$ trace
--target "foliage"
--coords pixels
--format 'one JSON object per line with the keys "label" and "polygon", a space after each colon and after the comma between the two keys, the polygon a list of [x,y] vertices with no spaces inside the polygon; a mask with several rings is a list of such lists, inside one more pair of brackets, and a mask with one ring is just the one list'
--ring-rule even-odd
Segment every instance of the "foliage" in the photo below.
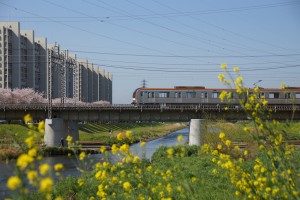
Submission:
{"label": "foliage", "polygon": [[[240,76],[238,68],[234,68],[234,72],[238,74],[236,80],[228,73],[230,79],[226,80],[223,74],[219,74],[220,81],[232,88],[234,87],[239,99],[241,105],[244,109],[248,116],[253,122],[252,130],[246,125],[243,130],[249,134],[253,139],[258,148],[256,152],[251,152],[247,150],[242,150],[237,146],[233,146],[224,132],[219,133],[219,137],[221,141],[217,146],[213,146],[206,144],[204,148],[206,152],[214,156],[212,162],[216,163],[217,168],[212,171],[216,174],[221,170],[225,169],[230,179],[232,184],[236,186],[236,190],[235,194],[244,198],[253,199],[298,199],[300,187],[299,176],[296,172],[296,167],[292,159],[294,147],[282,141],[288,134],[282,125],[277,120],[271,120],[272,110],[268,110],[268,103],[260,92],[259,88],[256,86],[251,94],[243,83],[243,78]],[[231,101],[233,95],[225,91],[220,94],[220,100]],[[246,160],[254,160],[250,170],[243,165]],[[223,63],[222,67],[227,73],[227,66]]]}

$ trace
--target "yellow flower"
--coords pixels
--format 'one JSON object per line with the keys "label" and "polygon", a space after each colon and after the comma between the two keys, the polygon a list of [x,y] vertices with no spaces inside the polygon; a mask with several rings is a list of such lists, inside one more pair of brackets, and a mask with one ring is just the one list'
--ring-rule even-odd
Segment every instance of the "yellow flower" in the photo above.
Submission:
{"label": "yellow flower", "polygon": [[24,122],[27,123],[33,120],[30,114],[26,114],[24,117]]}
{"label": "yellow flower", "polygon": [[25,143],[27,144],[28,148],[32,148],[34,144],[34,140],[32,136],[27,138],[26,137]]}
{"label": "yellow flower", "polygon": [[123,141],[123,134],[121,133],[120,132],[117,136],[117,140],[121,141],[122,139]]}
{"label": "yellow flower", "polygon": [[282,82],[281,84],[281,88],[284,90],[286,88],[286,84]]}
{"label": "yellow flower", "polygon": [[54,170],[57,171],[65,169],[64,168],[63,164],[59,163],[54,165]]}
{"label": "yellow flower", "polygon": [[47,177],[47,178],[42,179],[40,183],[39,191],[42,192],[50,192],[52,191],[53,181],[51,178]]}
{"label": "yellow flower", "polygon": [[85,156],[86,158],[86,153],[85,152],[81,152],[79,156],[79,160],[84,160]]}
{"label": "yellow flower", "polygon": [[84,180],[85,179],[79,178],[77,182],[80,187],[84,184]]}
{"label": "yellow flower", "polygon": [[68,145],[70,145],[73,139],[72,137],[68,135],[66,139],[66,140],[68,143]]}
{"label": "yellow flower", "polygon": [[219,73],[218,78],[220,81],[221,82],[223,82],[225,78],[226,77],[222,74],[220,74]]}
{"label": "yellow flower", "polygon": [[268,101],[265,100],[262,102],[263,106],[267,106],[268,105]]}
{"label": "yellow flower", "polygon": [[172,188],[170,183],[168,183],[166,189],[168,192],[168,193],[172,193]]}
{"label": "yellow flower", "polygon": [[129,152],[129,145],[127,144],[123,144],[119,149],[120,151],[126,154],[130,153]]}
{"label": "yellow flower", "polygon": [[196,182],[197,180],[197,178],[196,177],[192,177],[191,180],[192,182]]}
{"label": "yellow flower", "polygon": [[231,145],[231,141],[230,140],[226,140],[225,143],[225,145],[229,147]]}
{"label": "yellow flower", "polygon": [[234,67],[233,70],[235,72],[239,72],[239,68],[238,67]]}
{"label": "yellow flower", "polygon": [[218,144],[217,149],[221,150],[222,149],[222,145],[220,144]]}
{"label": "yellow flower", "polygon": [[116,154],[118,151],[119,150],[116,144],[113,144],[111,148],[112,152],[112,154]]}
{"label": "yellow flower", "polygon": [[102,153],[106,152],[106,147],[105,146],[101,146],[100,149],[101,154]]}
{"label": "yellow flower", "polygon": [[243,78],[240,76],[238,76],[235,81],[236,86],[237,85],[239,85],[243,82]]}
{"label": "yellow flower", "polygon": [[173,148],[168,148],[167,151],[168,156],[172,156],[174,152]]}
{"label": "yellow flower", "polygon": [[28,155],[32,157],[35,157],[37,154],[37,149],[33,148],[34,149],[30,149],[28,152]]}
{"label": "yellow flower", "polygon": [[133,163],[139,163],[139,161],[140,161],[138,156],[135,156],[133,160]]}
{"label": "yellow flower", "polygon": [[42,164],[41,166],[40,164],[39,170],[41,175],[46,175],[50,169],[50,166],[47,164]]}
{"label": "yellow flower", "polygon": [[15,190],[21,186],[22,184],[22,180],[17,176],[13,176],[9,178],[7,182],[7,187],[11,190]]}
{"label": "yellow flower", "polygon": [[142,141],[140,144],[140,147],[144,147],[146,143],[147,142]]}
{"label": "yellow flower", "polygon": [[227,69],[227,64],[223,63],[222,65],[221,63],[221,67],[225,72]]}
{"label": "yellow flower", "polygon": [[38,130],[40,133],[44,133],[45,125],[44,121],[40,121],[42,122],[39,122],[38,126]]}
{"label": "yellow flower", "polygon": [[219,137],[220,139],[224,139],[225,135],[225,133],[221,132],[219,135]]}
{"label": "yellow flower", "polygon": [[259,92],[259,87],[257,85],[254,89],[254,92],[257,93]]}
{"label": "yellow flower", "polygon": [[218,173],[216,169],[214,169],[212,170],[213,174],[217,174]]}
{"label": "yellow flower", "polygon": [[22,170],[24,170],[28,165],[34,161],[34,159],[30,156],[26,154],[23,154],[19,156],[17,162],[17,166]]}
{"label": "yellow flower", "polygon": [[223,102],[227,95],[227,92],[226,91],[222,91],[220,95],[219,94],[219,99]]}
{"label": "yellow flower", "polygon": [[38,176],[37,172],[33,170],[31,170],[27,172],[27,178],[32,185],[33,183],[33,182]]}
{"label": "yellow flower", "polygon": [[181,142],[183,140],[183,136],[182,135],[178,135],[177,140],[179,142]]}
{"label": "yellow flower", "polygon": [[130,190],[132,186],[131,185],[128,181],[127,181],[123,183],[123,187],[125,191],[129,191]]}
{"label": "yellow flower", "polygon": [[246,149],[244,152],[245,157],[246,156],[248,155],[248,151]]}
{"label": "yellow flower", "polygon": [[132,136],[132,132],[130,131],[126,131],[125,136],[126,134],[126,137],[130,139]]}
{"label": "yellow flower", "polygon": [[63,198],[59,196],[54,199],[56,200],[63,200]]}

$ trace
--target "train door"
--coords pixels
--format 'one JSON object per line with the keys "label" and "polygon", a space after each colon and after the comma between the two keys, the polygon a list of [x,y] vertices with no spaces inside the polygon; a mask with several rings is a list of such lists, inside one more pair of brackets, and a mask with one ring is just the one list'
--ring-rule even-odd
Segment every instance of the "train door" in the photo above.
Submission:
{"label": "train door", "polygon": [[207,103],[208,101],[208,96],[207,92],[201,92],[200,99],[201,103]]}
{"label": "train door", "polygon": [[175,92],[175,102],[178,103],[182,103],[182,96],[181,92]]}

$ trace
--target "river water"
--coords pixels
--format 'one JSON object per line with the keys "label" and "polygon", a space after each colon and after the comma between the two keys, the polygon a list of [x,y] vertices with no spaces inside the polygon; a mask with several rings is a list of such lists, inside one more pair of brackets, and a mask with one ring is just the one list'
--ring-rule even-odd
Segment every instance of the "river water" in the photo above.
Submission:
{"label": "river water", "polygon": [[[152,154],[161,146],[174,146],[177,144],[185,144],[188,140],[189,129],[187,128],[171,133],[163,137],[147,142],[144,147],[140,147],[140,143],[135,144],[130,147],[131,152],[137,155],[141,158],[144,157],[147,159],[151,159]],[[72,176],[79,176],[80,174],[78,167],[84,167],[86,166],[81,166],[76,157],[58,156],[51,157],[47,157],[43,158],[42,162],[53,166],[58,163],[62,163],[64,166],[64,171],[61,173],[63,177]],[[16,161],[12,160],[8,162],[0,162],[0,199],[4,199],[4,198],[9,196],[9,191],[6,186],[7,181],[8,177],[12,176],[14,174]],[[89,157],[92,163],[98,162],[104,159],[103,154],[94,154]],[[180,135],[183,135],[183,140],[179,143],[176,138]],[[110,156],[111,162],[116,162],[117,158],[113,156]],[[51,177],[55,178],[55,174]],[[90,163],[89,166],[93,166]]]}

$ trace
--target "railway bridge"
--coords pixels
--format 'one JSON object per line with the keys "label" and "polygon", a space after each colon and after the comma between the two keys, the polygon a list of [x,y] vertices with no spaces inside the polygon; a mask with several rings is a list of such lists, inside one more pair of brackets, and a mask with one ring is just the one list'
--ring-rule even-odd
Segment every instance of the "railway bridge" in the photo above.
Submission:
{"label": "railway bridge", "polygon": [[[213,119],[236,120],[242,120],[247,119],[247,115],[241,107],[237,105],[207,105],[209,104],[168,106],[163,107],[158,105],[141,105],[137,106],[129,104],[107,105],[80,106],[72,104],[56,105],[52,106],[51,113],[51,117],[49,117],[49,110],[47,104],[0,104],[0,119],[9,120],[21,120],[26,114],[30,114],[34,120],[43,120],[49,118],[60,118],[66,120],[77,121],[112,122],[145,121],[188,121],[191,119]],[[300,105],[269,105],[266,110],[272,110],[272,119],[282,120],[291,119],[300,120]]]}
{"label": "railway bridge", "polygon": [[[0,120],[22,120],[26,114],[30,114],[34,120],[45,120],[45,131],[44,140],[47,146],[59,146],[61,139],[65,138],[69,135],[73,137],[74,141],[79,141],[78,123],[83,121],[98,122],[127,122],[132,121],[137,122],[148,121],[157,121],[161,122],[174,121],[178,122],[180,121],[187,122],[193,119],[212,119],[235,120],[243,120],[247,119],[247,115],[241,107],[237,105],[209,105],[205,104],[193,105],[168,106],[162,107],[157,105],[149,106],[139,105],[141,106],[129,105],[103,105],[83,106],[71,105],[67,104],[48,107],[50,106],[46,104],[37,104],[23,105],[21,104],[7,105],[2,104],[0,107]],[[266,113],[270,110],[272,110],[272,119],[283,120],[291,119],[300,120],[300,105],[287,105],[283,106],[275,105],[271,105],[266,109]]]}

